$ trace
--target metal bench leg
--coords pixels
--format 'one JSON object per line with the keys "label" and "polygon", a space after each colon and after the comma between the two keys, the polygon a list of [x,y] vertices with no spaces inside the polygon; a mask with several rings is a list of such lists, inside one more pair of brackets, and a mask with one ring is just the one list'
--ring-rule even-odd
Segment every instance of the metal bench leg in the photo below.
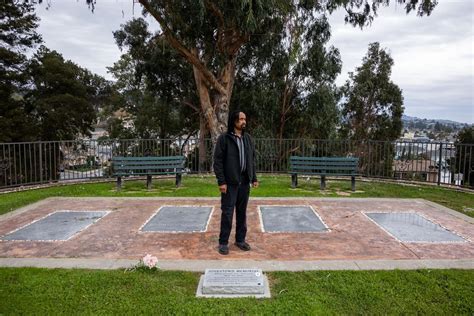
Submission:
{"label": "metal bench leg", "polygon": [[354,191],[355,191],[355,178],[353,175],[351,178],[351,190]]}
{"label": "metal bench leg", "polygon": [[121,177],[117,177],[117,191],[120,191],[122,186],[122,184]]}
{"label": "metal bench leg", "polygon": [[320,186],[321,190],[325,190],[326,186],[326,178],[325,176],[321,176],[321,182]]}
{"label": "metal bench leg", "polygon": [[296,188],[298,184],[297,175],[298,174],[292,174],[291,177],[292,178],[292,182],[291,186],[292,188]]}
{"label": "metal bench leg", "polygon": [[151,175],[147,175],[147,188],[149,191],[152,187],[152,177]]}
{"label": "metal bench leg", "polygon": [[177,173],[176,176],[176,187],[179,187],[181,184],[181,176],[183,176],[179,173]]}

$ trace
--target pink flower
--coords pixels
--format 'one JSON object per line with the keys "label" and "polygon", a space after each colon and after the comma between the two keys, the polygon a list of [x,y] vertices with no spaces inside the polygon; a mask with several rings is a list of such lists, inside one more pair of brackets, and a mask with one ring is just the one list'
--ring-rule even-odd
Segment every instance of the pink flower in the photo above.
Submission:
{"label": "pink flower", "polygon": [[146,267],[151,268],[156,267],[156,265],[158,261],[157,257],[153,256],[149,254],[146,254],[143,258],[142,260],[145,266],[148,266]]}

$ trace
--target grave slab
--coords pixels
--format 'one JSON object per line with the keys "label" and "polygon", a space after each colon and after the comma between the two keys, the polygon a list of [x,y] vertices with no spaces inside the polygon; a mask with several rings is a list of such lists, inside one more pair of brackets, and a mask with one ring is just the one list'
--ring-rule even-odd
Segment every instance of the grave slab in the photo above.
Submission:
{"label": "grave slab", "polygon": [[67,240],[94,223],[108,213],[107,211],[57,211],[12,232],[0,238],[0,240],[36,241],[63,241]]}
{"label": "grave slab", "polygon": [[205,232],[212,212],[212,207],[208,206],[162,206],[148,221],[140,230],[144,232],[167,232],[171,233],[176,232]]}
{"label": "grave slab", "polygon": [[206,269],[199,283],[196,296],[201,297],[270,297],[268,281],[261,269]]}
{"label": "grave slab", "polygon": [[366,212],[365,214],[373,221],[391,235],[400,241],[405,242],[426,242],[430,243],[445,242],[466,242],[466,240],[456,234],[416,213],[410,212],[385,212],[378,213]]}
{"label": "grave slab", "polygon": [[261,206],[260,209],[262,224],[262,228],[264,232],[294,232],[298,233],[311,232],[321,232],[328,231],[328,228],[310,206]]}

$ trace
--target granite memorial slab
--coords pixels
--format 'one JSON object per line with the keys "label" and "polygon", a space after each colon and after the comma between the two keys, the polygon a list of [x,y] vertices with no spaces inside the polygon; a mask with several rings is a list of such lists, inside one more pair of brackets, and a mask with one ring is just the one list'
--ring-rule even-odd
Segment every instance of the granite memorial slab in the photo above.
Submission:
{"label": "granite memorial slab", "polygon": [[262,228],[264,232],[294,232],[298,233],[311,232],[323,232],[329,230],[322,220],[310,206],[259,206],[262,223]]}
{"label": "granite memorial slab", "polygon": [[33,241],[66,241],[96,222],[108,213],[108,211],[57,211],[12,232],[0,238],[2,240]]}
{"label": "granite memorial slab", "polygon": [[206,297],[246,297],[250,296],[255,297],[270,297],[270,293],[267,279],[261,269],[206,269],[198,285],[197,296]]}
{"label": "granite memorial slab", "polygon": [[141,229],[144,232],[205,232],[212,212],[212,207],[208,206],[164,206],[159,209],[157,213],[153,215]]}
{"label": "granite memorial slab", "polygon": [[439,242],[465,242],[466,240],[456,234],[416,213],[410,212],[387,212],[383,213],[371,212],[365,212],[366,215],[373,221],[391,235],[400,241],[405,242],[430,242],[434,243]]}

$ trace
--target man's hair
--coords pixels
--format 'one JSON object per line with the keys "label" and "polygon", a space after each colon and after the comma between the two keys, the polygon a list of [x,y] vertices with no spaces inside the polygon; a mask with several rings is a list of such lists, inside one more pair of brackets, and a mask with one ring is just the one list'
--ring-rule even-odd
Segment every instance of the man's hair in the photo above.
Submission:
{"label": "man's hair", "polygon": [[239,110],[235,110],[229,114],[228,121],[228,133],[233,133],[234,131],[235,123],[239,118],[239,114],[243,111]]}

